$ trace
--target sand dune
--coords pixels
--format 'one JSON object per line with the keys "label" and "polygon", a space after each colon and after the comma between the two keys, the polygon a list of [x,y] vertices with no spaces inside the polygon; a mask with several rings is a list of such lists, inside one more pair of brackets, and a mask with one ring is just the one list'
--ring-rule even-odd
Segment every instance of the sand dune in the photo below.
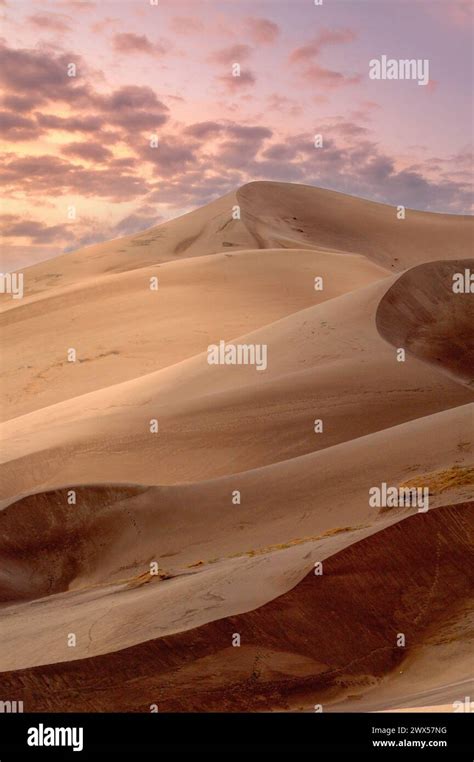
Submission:
{"label": "sand dune", "polygon": [[[466,689],[470,635],[467,615],[472,584],[468,557],[474,491],[472,361],[472,295],[452,292],[452,273],[471,268],[471,218],[408,211],[406,220],[397,220],[394,208],[311,187],[274,183],[252,183],[203,208],[138,235],[90,247],[26,269],[25,299],[1,297],[5,364],[1,434],[0,589],[0,665],[2,690],[25,700],[26,710],[146,711],[157,701],[161,711],[260,710],[311,711],[316,703],[341,711],[377,711],[450,704]],[[415,507],[371,508],[369,489],[381,484],[429,489],[429,512],[420,514]],[[209,365],[207,347],[220,341],[267,347],[267,365]],[[77,362],[66,361],[69,347],[77,348]],[[435,657],[443,662],[438,674],[429,667]],[[395,642],[400,631],[408,638],[404,649]],[[242,635],[239,649],[231,644],[234,633]],[[157,292],[148,287],[154,276],[160,280]],[[317,562],[324,562],[322,576],[313,573]]]}
{"label": "sand dune", "polygon": [[[348,268],[346,256],[318,250],[290,249],[270,249],[212,255],[138,268],[130,272],[105,275],[53,290],[50,296],[32,297],[0,318],[5,339],[5,364],[8,369],[2,382],[5,398],[3,417],[10,418],[167,367],[206,350],[210,343],[243,335],[292,313],[364,286],[387,275],[386,271],[361,256],[352,257]],[[53,321],[56,331],[40,354],[30,336],[47,337]],[[77,363],[67,362],[68,347],[77,348]],[[314,277],[323,277],[324,290],[314,290]],[[149,290],[152,277],[158,277],[158,291]]]}
{"label": "sand dune", "polygon": [[[295,248],[323,248],[348,254],[359,254],[397,272],[420,263],[440,259],[459,258],[470,254],[472,247],[472,219],[468,216],[446,215],[407,210],[406,219],[397,220],[396,208],[335,192],[298,184],[271,182],[252,182],[193,212],[140,233],[91,246],[27,268],[25,272],[28,297],[53,294],[56,289],[104,274],[120,273],[184,257],[193,257],[240,249]],[[7,309],[13,307],[11,299],[2,296],[0,301]],[[240,211],[240,219],[234,219],[233,212],[236,206]]]}
{"label": "sand dune", "polygon": [[[268,367],[263,373],[250,366],[209,366],[206,352],[162,370],[13,419],[2,426],[4,499],[30,492],[35,486],[44,490],[70,483],[125,483],[168,484],[212,478],[257,467],[307,453],[471,401],[473,392],[408,353],[406,363],[397,362],[396,349],[380,336],[376,324],[377,307],[396,278],[392,276],[358,290],[295,313],[234,341],[268,344]],[[159,433],[150,435],[149,420],[159,420]],[[324,419],[323,433],[314,433],[314,420]]]}
{"label": "sand dune", "polygon": [[453,292],[453,276],[466,270],[474,271],[474,259],[448,262],[434,262],[416,267],[403,274],[393,285],[381,301],[375,317],[380,334],[397,347],[401,346],[418,358],[433,365],[469,386],[474,385],[474,340],[472,327],[474,323],[474,301],[470,293],[460,294]]}
{"label": "sand dune", "polygon": [[[311,573],[284,595],[251,612],[222,619],[173,635],[161,637],[123,651],[72,662],[5,673],[5,688],[12,695],[23,694],[32,710],[60,710],[66,702],[74,711],[149,711],[150,704],[158,702],[160,711],[227,711],[269,709],[308,709],[308,702],[323,704],[326,710],[346,696],[358,699],[358,710],[364,709],[366,691],[368,696],[384,681],[384,675],[403,671],[406,656],[430,640],[429,625],[438,624],[436,642],[448,641],[460,647],[465,636],[461,625],[456,633],[446,622],[446,613],[461,614],[472,590],[465,562],[472,511],[465,504],[412,517],[337,554],[326,563],[321,578]],[[430,661],[409,687],[422,688],[433,669]],[[104,634],[96,627],[89,630],[91,644]],[[406,648],[397,647],[397,638],[401,631],[406,637]],[[241,647],[232,649],[233,634],[241,635]],[[460,655],[449,666],[455,674]],[[420,554],[428,561],[419,567]]]}
{"label": "sand dune", "polygon": [[[18,606],[6,610],[4,637],[15,639],[15,655],[5,649],[3,659],[45,658],[59,661],[119,648],[151,638],[158,627],[162,635],[199,624],[256,607],[293,586],[313,565],[359,539],[417,512],[410,508],[380,510],[369,507],[368,489],[384,481],[401,485],[414,477],[431,488],[430,507],[468,501],[473,489],[472,444],[467,447],[472,431],[472,405],[426,417],[312,454],[230,477],[173,488],[78,489],[76,506],[67,504],[67,490],[27,498],[1,512],[3,569],[14,568],[15,576],[2,574],[2,599],[40,598],[69,589],[77,593]],[[47,656],[21,634],[25,627],[25,617],[37,631],[47,629],[49,647]],[[171,580],[162,586],[158,578],[149,580],[149,563],[155,559]],[[73,649],[64,648],[65,626],[78,634],[78,646]],[[91,643],[86,634],[99,616],[101,635]],[[103,609],[103,596],[94,586],[114,584],[106,589],[107,613]],[[232,491],[241,490],[241,505],[232,504]],[[255,573],[259,574],[259,585],[255,587]]]}

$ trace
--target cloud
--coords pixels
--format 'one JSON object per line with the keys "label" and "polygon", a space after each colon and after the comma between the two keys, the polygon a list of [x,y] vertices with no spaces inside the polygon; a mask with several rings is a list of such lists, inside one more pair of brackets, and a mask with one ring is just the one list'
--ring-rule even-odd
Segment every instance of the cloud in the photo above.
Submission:
{"label": "cloud", "polygon": [[253,42],[257,44],[270,44],[276,41],[280,31],[279,26],[275,23],[265,18],[247,17],[244,22],[244,26]]}
{"label": "cloud", "polygon": [[152,147],[149,142],[145,142],[141,143],[135,142],[134,147],[140,158],[150,163],[153,167],[155,174],[159,176],[173,176],[186,171],[191,166],[197,163],[198,159],[196,153],[198,146],[183,140],[174,135],[166,135],[160,136],[158,147]]}
{"label": "cloud", "polygon": [[214,63],[231,65],[234,63],[240,63],[248,59],[254,50],[248,45],[244,44],[234,44],[236,45],[213,52],[208,58],[209,61]]}
{"label": "cloud", "polygon": [[217,165],[220,167],[245,169],[251,172],[251,167],[263,145],[264,141],[272,137],[273,133],[270,129],[259,126],[247,126],[236,124],[229,124],[226,129],[226,134],[227,138],[219,145],[215,155]]}
{"label": "cloud", "polygon": [[292,116],[297,116],[301,114],[303,109],[299,102],[286,96],[282,96],[276,93],[274,93],[269,96],[267,101],[268,105],[268,109],[275,110],[279,112],[285,112]]}
{"label": "cloud", "polygon": [[44,100],[40,97],[32,93],[26,96],[20,96],[12,94],[5,95],[3,99],[3,105],[8,109],[10,109],[15,112],[29,112]]}
{"label": "cloud", "polygon": [[99,143],[95,143],[90,141],[84,142],[75,142],[62,147],[61,151],[64,155],[81,158],[87,161],[92,161],[102,163],[113,157],[113,155],[110,150]]}
{"label": "cloud", "polygon": [[40,101],[57,100],[87,104],[90,99],[90,90],[82,84],[78,84],[78,77],[68,77],[68,67],[69,63],[75,63],[79,71],[85,67],[80,57],[65,53],[55,56],[43,50],[29,49],[20,49],[16,50],[7,47],[4,43],[0,43],[0,80],[7,92],[17,96],[23,93],[26,98],[31,94],[36,102]]}
{"label": "cloud", "polygon": [[66,224],[49,226],[35,220],[24,220],[21,216],[6,214],[0,216],[0,227],[1,233],[4,238],[28,238],[30,243],[39,244],[58,242],[59,241],[72,240],[74,236],[70,225]]}
{"label": "cloud", "polygon": [[156,213],[154,210],[150,211],[150,207],[147,206],[137,209],[134,213],[130,214],[114,225],[111,231],[113,237],[131,235],[143,231],[160,223],[164,218]]}
{"label": "cloud", "polygon": [[217,80],[231,93],[235,93],[244,88],[252,86],[256,83],[256,76],[249,70],[240,72],[240,76],[232,76],[231,74],[217,77]]}
{"label": "cloud", "polygon": [[116,52],[127,54],[134,54],[141,53],[153,56],[161,56],[167,52],[167,48],[162,42],[152,43],[146,35],[137,35],[133,33],[119,33],[114,36],[112,41],[113,47]]}
{"label": "cloud", "polygon": [[340,72],[321,65],[316,61],[324,47],[348,43],[355,39],[355,33],[349,29],[332,30],[322,29],[317,36],[307,43],[293,50],[289,57],[290,63],[305,67],[300,70],[300,76],[312,85],[316,85],[324,89],[329,90],[347,85],[353,85],[359,83],[362,79],[361,75],[347,76]]}
{"label": "cloud", "polygon": [[227,133],[231,136],[246,142],[259,142],[272,136],[273,132],[269,128],[258,126],[248,126],[237,124],[232,124],[227,126]]}
{"label": "cloud", "polygon": [[[158,99],[155,92],[149,86],[125,85],[107,94],[99,93],[86,82],[78,83],[76,78],[67,76],[68,63],[75,62],[84,74],[88,73],[80,57],[67,54],[54,55],[48,51],[31,50],[25,49],[13,50],[0,43],[0,78],[11,100],[22,98],[21,103],[25,110],[28,97],[32,92],[32,103],[35,107],[43,102],[66,102],[70,107],[81,108],[82,114],[70,118],[69,123],[65,118],[47,114],[37,115],[39,125],[45,127],[68,128],[69,124],[79,118],[85,125],[89,119],[95,119],[98,127],[98,115],[102,115],[102,121],[126,131],[139,131],[156,129],[167,121],[169,108]],[[87,111],[92,111],[93,115],[88,115]]]}
{"label": "cloud", "polygon": [[322,49],[326,47],[338,44],[345,44],[355,40],[355,34],[352,30],[348,29],[335,30],[323,29],[318,35],[309,42],[303,45],[298,47],[291,52],[289,59],[291,63],[304,63],[310,61],[319,55]]}
{"label": "cloud", "polygon": [[289,161],[295,159],[298,153],[297,148],[289,143],[275,143],[263,152],[263,158],[275,161]]}
{"label": "cloud", "polygon": [[116,167],[98,168],[86,168],[81,165],[74,164],[60,157],[48,155],[26,156],[7,155],[0,170],[0,181],[4,184],[6,191],[14,191],[18,188],[29,194],[56,196],[65,195],[82,195],[86,197],[100,197],[114,201],[129,201],[148,192],[149,188],[146,180],[129,172],[126,168],[122,171]]}
{"label": "cloud", "polygon": [[110,111],[132,109],[154,109],[162,112],[168,110],[167,106],[157,99],[156,93],[150,87],[146,86],[127,85],[119,88],[109,95],[97,97],[97,104],[104,110]]}
{"label": "cloud", "polygon": [[190,210],[197,206],[201,206],[233,190],[244,182],[244,177],[240,172],[233,170],[228,171],[224,174],[220,173],[207,176],[204,170],[191,170],[182,177],[161,180],[154,191],[147,197],[147,201],[159,203],[161,205]]}
{"label": "cloud", "polygon": [[185,128],[184,133],[199,139],[213,136],[220,133],[223,129],[223,125],[219,123],[211,121],[206,121],[202,122],[196,123],[190,125]]}
{"label": "cloud", "polygon": [[71,19],[67,16],[55,14],[38,13],[28,17],[27,21],[34,26],[40,29],[60,33],[65,33],[71,30]]}
{"label": "cloud", "polygon": [[95,105],[105,116],[109,125],[119,127],[129,132],[149,130],[155,130],[168,120],[168,107],[158,99],[155,92],[148,86],[127,85],[119,88],[108,95],[94,97]]}
{"label": "cloud", "polygon": [[361,80],[361,75],[346,76],[340,72],[323,67],[316,64],[313,64],[302,72],[302,76],[305,80],[313,85],[317,85],[325,89],[329,90],[345,86],[358,84]]}
{"label": "cloud", "polygon": [[15,114],[11,112],[4,111],[0,113],[0,128],[5,138],[11,141],[27,141],[38,137],[43,131],[36,121],[30,118]]}
{"label": "cloud", "polygon": [[56,129],[71,132],[78,132],[91,133],[99,131],[104,125],[104,118],[94,115],[82,117],[78,116],[64,117],[60,117],[56,115],[37,113],[36,120],[40,126],[50,129]]}

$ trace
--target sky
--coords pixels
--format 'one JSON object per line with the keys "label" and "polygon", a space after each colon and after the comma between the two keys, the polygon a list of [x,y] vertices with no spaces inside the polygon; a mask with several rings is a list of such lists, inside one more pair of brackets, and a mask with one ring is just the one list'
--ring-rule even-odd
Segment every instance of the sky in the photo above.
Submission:
{"label": "sky", "polygon": [[[386,203],[435,212],[472,214],[472,3],[464,0],[322,0],[321,6],[313,0],[119,0],[0,0],[2,16],[0,49],[3,98],[1,118],[3,141],[1,177],[4,192],[0,211],[2,271],[18,268],[103,240],[137,232],[197,208],[251,180],[271,180],[315,185]],[[425,86],[409,79],[376,80],[369,77],[370,60],[382,57],[429,60],[429,83]],[[322,145],[315,147],[315,135],[322,135]]]}

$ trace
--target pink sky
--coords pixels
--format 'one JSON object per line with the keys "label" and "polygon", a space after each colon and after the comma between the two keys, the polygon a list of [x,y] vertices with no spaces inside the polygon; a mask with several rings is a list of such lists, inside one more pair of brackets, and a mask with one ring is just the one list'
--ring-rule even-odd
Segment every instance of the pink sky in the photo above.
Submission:
{"label": "pink sky", "polygon": [[[59,1],[0,0],[4,17],[1,49],[4,98],[2,121],[5,149],[2,169],[4,192],[1,214],[3,237],[2,270],[23,266],[101,240],[140,230],[206,203],[250,180],[267,179],[316,185],[388,203],[432,211],[455,213],[472,213],[471,168],[472,20],[469,3],[453,0],[326,0],[318,7],[313,0],[268,0],[264,2],[221,0],[158,0],[157,7],[148,0]],[[374,81],[368,77],[370,59],[381,57],[429,59],[431,83],[425,88],[414,81]],[[323,148],[314,149],[314,134],[323,135]],[[69,63],[77,65],[77,77],[66,76]],[[232,64],[240,63],[241,77],[232,77]],[[153,134],[158,135],[159,148],[149,147]],[[76,219],[68,219],[69,208],[75,207]]]}

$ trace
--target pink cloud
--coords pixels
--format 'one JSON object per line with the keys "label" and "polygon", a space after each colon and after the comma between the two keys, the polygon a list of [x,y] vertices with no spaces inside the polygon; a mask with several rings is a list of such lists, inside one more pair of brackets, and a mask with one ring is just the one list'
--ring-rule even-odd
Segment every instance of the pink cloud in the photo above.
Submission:
{"label": "pink cloud", "polygon": [[210,55],[208,60],[212,62],[230,65],[234,63],[239,63],[248,59],[253,51],[251,47],[245,44],[235,44],[233,46],[216,51]]}
{"label": "pink cloud", "polygon": [[323,48],[338,44],[345,44],[354,40],[356,35],[353,31],[349,29],[334,30],[323,29],[313,40],[306,44],[295,49],[291,53],[289,59],[291,63],[295,63],[306,62],[318,56]]}
{"label": "pink cloud", "polygon": [[162,42],[152,43],[146,35],[138,35],[131,33],[120,33],[113,36],[113,49],[120,53],[131,54],[141,53],[156,56],[161,56],[168,50]]}
{"label": "pink cloud", "polygon": [[249,17],[245,20],[244,25],[253,42],[257,44],[269,44],[275,42],[280,32],[279,26],[275,23],[269,20],[264,18]]}
{"label": "pink cloud", "polygon": [[62,15],[41,13],[32,15],[28,18],[28,22],[40,29],[55,32],[63,33],[69,31],[71,28],[71,19]]}
{"label": "pink cloud", "polygon": [[436,4],[436,3],[430,4],[430,10],[434,10],[440,18],[446,19],[455,25],[468,27],[472,28],[474,9],[471,0],[450,0],[449,2]]}
{"label": "pink cloud", "polygon": [[100,143],[89,141],[71,143],[62,147],[62,154],[99,163],[103,163],[114,156],[111,151]]}
{"label": "pink cloud", "polygon": [[346,76],[340,72],[323,67],[316,64],[313,64],[304,71],[302,75],[304,79],[314,85],[317,85],[329,90],[349,85],[356,85],[362,80],[361,75]]}
{"label": "pink cloud", "polygon": [[231,74],[217,77],[217,80],[224,85],[227,90],[232,93],[236,93],[241,89],[252,86],[256,83],[256,76],[249,70],[240,73],[240,76],[232,76]]}

